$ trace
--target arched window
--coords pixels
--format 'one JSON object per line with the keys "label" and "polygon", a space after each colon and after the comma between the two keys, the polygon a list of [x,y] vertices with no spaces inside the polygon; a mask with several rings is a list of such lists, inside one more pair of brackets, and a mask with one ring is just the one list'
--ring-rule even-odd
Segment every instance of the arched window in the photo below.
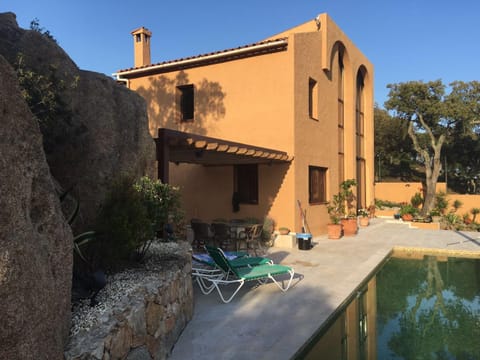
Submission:
{"label": "arched window", "polygon": [[337,78],[338,100],[338,162],[339,176],[338,174],[339,183],[343,182],[345,179],[344,148],[344,87],[344,64],[343,62],[344,52],[341,47],[338,52],[338,74]]}
{"label": "arched window", "polygon": [[364,116],[365,101],[364,96],[364,74],[361,70],[357,73],[356,86],[356,112],[355,117],[356,127],[355,125],[356,133],[356,153],[357,185],[357,208],[365,208],[366,206],[365,181],[366,183],[365,153],[365,140],[364,133],[365,129]]}

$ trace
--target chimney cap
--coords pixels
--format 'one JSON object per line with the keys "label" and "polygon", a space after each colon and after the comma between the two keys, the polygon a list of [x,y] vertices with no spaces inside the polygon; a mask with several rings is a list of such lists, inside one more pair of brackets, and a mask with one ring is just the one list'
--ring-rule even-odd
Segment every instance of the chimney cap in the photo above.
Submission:
{"label": "chimney cap", "polygon": [[131,32],[132,35],[141,34],[143,33],[149,36],[153,35],[151,34],[153,33],[146,28],[142,26],[142,27],[136,29]]}

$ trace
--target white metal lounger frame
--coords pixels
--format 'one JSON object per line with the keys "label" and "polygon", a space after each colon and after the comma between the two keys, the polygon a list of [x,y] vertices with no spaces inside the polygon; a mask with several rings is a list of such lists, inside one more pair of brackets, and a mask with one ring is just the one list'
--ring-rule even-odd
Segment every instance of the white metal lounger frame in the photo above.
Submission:
{"label": "white metal lounger frame", "polygon": [[[192,278],[198,285],[202,293],[206,295],[210,294],[213,290],[215,286],[211,281],[207,284],[205,280],[218,279],[228,280],[228,276],[231,275],[230,272],[226,274],[215,264],[214,260],[210,257],[212,264],[208,263],[197,258],[193,257],[192,264]],[[256,266],[247,263],[244,267],[249,267]],[[273,264],[273,260],[269,260],[266,264]],[[263,282],[269,281],[266,278]],[[250,258],[248,255],[244,258]],[[262,279],[257,281],[262,282]]]}
{"label": "white metal lounger frame", "polygon": [[[225,273],[218,268],[210,269],[205,268],[200,266],[195,268],[192,262],[192,278],[198,285],[202,293],[206,295],[210,294],[213,290],[215,288],[211,280],[219,279],[225,277]],[[210,280],[210,284],[206,284],[205,280]]]}
{"label": "white metal lounger frame", "polygon": [[[282,286],[282,284],[274,278],[275,277],[268,272],[264,277],[255,279],[248,279],[240,277],[237,279],[228,280],[228,274],[231,273],[235,274],[235,270],[230,267],[228,259],[226,259],[221,249],[218,249],[218,251],[225,260],[225,262],[229,267],[228,272],[223,269],[222,270],[225,276],[221,277],[203,277],[204,280],[211,282],[213,286],[217,291],[221,299],[225,303],[229,303],[243,286],[246,281],[251,281],[256,280],[260,284],[265,284],[270,278],[272,281],[282,292],[286,292],[289,288],[293,279],[294,275],[294,268],[284,267],[289,269],[284,273],[274,275],[282,275],[288,273],[290,277],[286,286]],[[220,288],[221,284],[222,285],[236,284],[235,283],[239,284],[232,294],[226,299]],[[269,266],[275,267],[277,265],[264,265],[260,268],[265,269]],[[208,285],[209,293],[213,290]]]}

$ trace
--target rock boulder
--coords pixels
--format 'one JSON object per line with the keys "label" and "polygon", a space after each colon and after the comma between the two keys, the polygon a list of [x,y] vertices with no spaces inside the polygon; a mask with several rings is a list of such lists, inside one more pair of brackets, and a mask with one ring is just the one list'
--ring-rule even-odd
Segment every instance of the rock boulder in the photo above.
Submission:
{"label": "rock boulder", "polygon": [[68,335],[70,320],[70,299],[72,268],[72,234],[70,228],[64,219],[42,147],[42,139],[37,122],[22,97],[14,71],[4,58],[0,56],[0,152],[0,320],[0,359],[61,359],[64,344]]}
{"label": "rock boulder", "polygon": [[63,107],[55,123],[43,132],[47,159],[51,173],[64,189],[73,187],[73,193],[81,203],[80,214],[73,226],[74,234],[92,229],[98,210],[113,179],[121,174],[128,174],[137,177],[144,175],[154,176],[155,156],[155,144],[148,130],[148,121],[145,102],[139,95],[105,75],[93,72],[80,70],[57,43],[40,31],[26,30],[19,28],[13,13],[0,14],[0,53],[14,66],[21,54],[23,66],[39,74],[56,79],[57,83],[62,84],[62,90],[59,95]]}

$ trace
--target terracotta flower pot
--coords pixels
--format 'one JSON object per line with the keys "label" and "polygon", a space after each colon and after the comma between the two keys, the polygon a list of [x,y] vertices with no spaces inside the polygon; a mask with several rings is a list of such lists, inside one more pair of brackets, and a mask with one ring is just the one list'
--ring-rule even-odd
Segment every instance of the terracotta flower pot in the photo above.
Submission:
{"label": "terracotta flower pot", "polygon": [[341,220],[343,227],[344,236],[351,236],[356,235],[358,231],[357,218],[347,218]]}
{"label": "terracotta flower pot", "polygon": [[402,220],[405,221],[412,221],[413,219],[413,215],[408,213],[403,215],[402,216]]}
{"label": "terracotta flower pot", "polygon": [[367,217],[361,217],[360,216],[359,221],[360,226],[365,227],[369,225],[369,218]]}
{"label": "terracotta flower pot", "polygon": [[329,224],[327,225],[328,237],[330,239],[340,239],[342,236],[343,231],[342,230],[342,225],[340,224]]}

